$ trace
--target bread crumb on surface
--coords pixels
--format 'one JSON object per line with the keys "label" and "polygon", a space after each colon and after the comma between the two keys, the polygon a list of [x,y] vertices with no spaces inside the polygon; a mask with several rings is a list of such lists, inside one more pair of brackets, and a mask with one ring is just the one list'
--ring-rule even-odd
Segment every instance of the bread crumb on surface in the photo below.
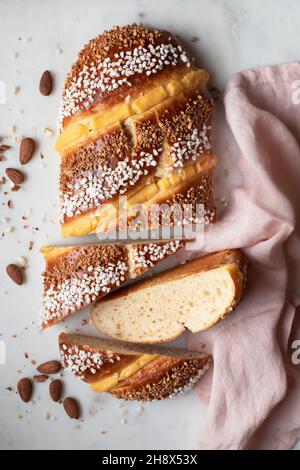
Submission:
{"label": "bread crumb on surface", "polygon": [[14,86],[13,91],[13,96],[14,96],[18,95],[21,89],[20,86]]}
{"label": "bread crumb on surface", "polygon": [[44,128],[43,133],[44,131],[44,135],[47,135],[45,136],[50,137],[54,136],[54,131],[53,131],[49,128]]}

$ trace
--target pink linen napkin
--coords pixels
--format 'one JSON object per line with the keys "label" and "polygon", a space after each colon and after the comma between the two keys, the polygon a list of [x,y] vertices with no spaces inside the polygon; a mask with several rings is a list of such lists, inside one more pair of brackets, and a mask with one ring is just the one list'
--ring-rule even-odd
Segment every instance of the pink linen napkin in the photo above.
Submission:
{"label": "pink linen napkin", "polygon": [[247,292],[237,309],[223,322],[207,331],[190,336],[189,347],[195,350],[203,341],[214,356],[214,370],[198,386],[199,395],[204,400],[209,397],[209,405],[206,419],[199,442],[199,448],[214,449],[286,449],[291,447],[300,436],[300,365],[293,365],[292,358],[294,340],[300,340],[300,322],[295,310],[300,301],[299,289],[300,285],[300,239],[299,234],[300,216],[300,94],[299,90],[300,64],[292,63],[285,65],[256,69],[237,74],[230,79],[224,95],[224,104],[227,123],[238,148],[238,162],[244,181],[242,186],[233,190],[228,208],[221,220],[213,227],[208,228],[205,234],[203,248],[197,241],[189,248],[203,252],[210,252],[225,248],[242,248],[250,261]]}

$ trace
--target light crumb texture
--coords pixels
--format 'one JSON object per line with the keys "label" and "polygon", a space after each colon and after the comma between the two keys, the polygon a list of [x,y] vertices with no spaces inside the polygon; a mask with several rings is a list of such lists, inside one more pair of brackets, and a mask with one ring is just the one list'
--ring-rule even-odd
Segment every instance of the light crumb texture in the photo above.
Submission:
{"label": "light crumb texture", "polygon": [[165,280],[162,276],[159,282],[153,284],[142,281],[141,286],[136,288],[133,292],[120,293],[97,304],[92,311],[92,320],[97,329],[102,333],[111,337],[126,341],[151,343],[167,341],[175,338],[187,329],[194,333],[207,329],[222,320],[234,307],[241,296],[243,281],[243,275],[238,266],[234,265],[226,265],[182,277],[169,278]]}

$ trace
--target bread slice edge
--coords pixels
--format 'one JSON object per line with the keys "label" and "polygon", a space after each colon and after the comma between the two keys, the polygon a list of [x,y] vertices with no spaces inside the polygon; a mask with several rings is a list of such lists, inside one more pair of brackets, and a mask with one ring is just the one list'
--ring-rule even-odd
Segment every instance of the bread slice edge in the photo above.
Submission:
{"label": "bread slice edge", "polygon": [[108,350],[120,354],[136,355],[139,354],[149,354],[166,356],[179,357],[183,359],[189,359],[210,357],[208,354],[197,351],[192,351],[174,347],[159,346],[155,345],[138,343],[134,343],[105,338],[84,335],[74,334],[60,333],[59,338],[59,346],[66,343],[71,345],[88,346],[101,350]]}

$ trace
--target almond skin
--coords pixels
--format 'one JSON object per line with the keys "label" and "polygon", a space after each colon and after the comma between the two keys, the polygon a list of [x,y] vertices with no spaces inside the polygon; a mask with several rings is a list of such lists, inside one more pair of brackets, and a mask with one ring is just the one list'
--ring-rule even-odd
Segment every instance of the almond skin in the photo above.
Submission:
{"label": "almond skin", "polygon": [[13,264],[9,264],[6,268],[6,271],[8,275],[16,284],[21,285],[23,284],[23,274],[21,270],[17,265]]}
{"label": "almond skin", "polygon": [[43,96],[47,96],[51,94],[53,86],[52,76],[51,75],[50,71],[46,70],[42,75],[40,81],[39,88],[40,92]]}
{"label": "almond skin", "polygon": [[27,137],[22,139],[20,147],[19,156],[20,163],[23,165],[27,164],[32,158],[36,148],[36,144],[34,140],[31,138]]}
{"label": "almond skin", "polygon": [[25,179],[25,177],[24,175],[20,170],[12,168],[7,168],[5,171],[8,177],[15,185],[19,185],[23,183]]}
{"label": "almond skin", "polygon": [[77,402],[74,398],[70,397],[68,397],[64,399],[63,404],[65,410],[68,416],[72,419],[78,419],[80,414],[79,410],[79,406]]}
{"label": "almond skin", "polygon": [[58,379],[54,379],[49,385],[49,393],[51,398],[54,402],[58,402],[60,400],[62,393],[62,382]]}
{"label": "almond skin", "polygon": [[59,361],[53,360],[42,364],[41,365],[37,367],[37,371],[41,373],[42,374],[48,374],[46,375],[54,374],[58,373],[61,369],[61,364]]}
{"label": "almond skin", "polygon": [[42,374],[38,375],[34,375],[33,378],[34,382],[41,383],[42,383],[48,380],[48,375]]}
{"label": "almond skin", "polygon": [[10,149],[11,147],[11,146],[3,144],[4,145],[0,145],[0,152],[4,152]]}
{"label": "almond skin", "polygon": [[17,384],[17,389],[21,399],[25,402],[29,402],[31,398],[32,394],[32,382],[27,378],[23,378],[19,380]]}

